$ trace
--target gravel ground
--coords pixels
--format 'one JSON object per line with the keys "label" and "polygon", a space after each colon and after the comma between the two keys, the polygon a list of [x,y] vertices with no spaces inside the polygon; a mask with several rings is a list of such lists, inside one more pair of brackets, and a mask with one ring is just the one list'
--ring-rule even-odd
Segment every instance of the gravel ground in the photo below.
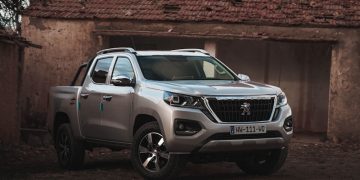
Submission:
{"label": "gravel ground", "polygon": [[[225,162],[205,164],[188,164],[179,176],[179,179],[360,179],[360,144],[336,144],[328,142],[320,142],[318,138],[303,136],[296,136],[291,143],[290,148],[289,156],[285,164],[281,170],[274,175],[265,177],[261,176],[251,176],[247,175],[240,170],[232,163],[225,163]],[[101,179],[142,179],[134,170],[131,165],[129,158],[129,151],[122,151],[113,153],[105,149],[98,149],[92,153],[88,152],[84,169],[76,171],[67,171],[60,169],[57,164],[55,152],[52,146],[46,147],[33,147],[25,145],[10,146],[0,145],[0,179]]]}

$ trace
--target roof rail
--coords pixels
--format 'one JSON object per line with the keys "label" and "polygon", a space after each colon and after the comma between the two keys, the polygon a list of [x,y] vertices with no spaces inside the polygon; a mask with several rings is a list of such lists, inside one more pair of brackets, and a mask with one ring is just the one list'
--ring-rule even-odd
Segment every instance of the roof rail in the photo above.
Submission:
{"label": "roof rail", "polygon": [[97,55],[109,53],[116,52],[127,52],[134,53],[135,55],[136,51],[132,48],[126,47],[119,47],[117,48],[112,48],[101,50],[97,52]]}
{"label": "roof rail", "polygon": [[171,51],[182,52],[199,52],[204,54],[208,54],[210,53],[202,49],[175,49],[177,50],[173,50]]}

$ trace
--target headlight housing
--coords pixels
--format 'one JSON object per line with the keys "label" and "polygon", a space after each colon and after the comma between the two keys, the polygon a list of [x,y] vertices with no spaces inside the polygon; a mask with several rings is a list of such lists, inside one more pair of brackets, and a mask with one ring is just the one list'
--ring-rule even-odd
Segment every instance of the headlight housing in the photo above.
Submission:
{"label": "headlight housing", "polygon": [[279,107],[283,106],[287,104],[287,100],[286,96],[284,92],[282,92],[278,95],[277,96],[277,107]]}
{"label": "headlight housing", "polygon": [[164,101],[168,104],[172,106],[181,107],[191,108],[195,108],[199,109],[203,108],[200,97],[189,96],[187,95],[178,94],[170,92],[164,92]]}

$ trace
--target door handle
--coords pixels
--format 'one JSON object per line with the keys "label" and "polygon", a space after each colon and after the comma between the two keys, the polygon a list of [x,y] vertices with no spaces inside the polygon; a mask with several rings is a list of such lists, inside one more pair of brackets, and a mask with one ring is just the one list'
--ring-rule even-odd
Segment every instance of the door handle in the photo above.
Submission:
{"label": "door handle", "polygon": [[112,97],[113,96],[108,95],[104,95],[106,96],[103,96],[103,100],[110,101],[111,101]]}
{"label": "door handle", "polygon": [[85,93],[81,93],[80,96],[82,98],[87,99],[89,95],[90,94]]}
{"label": "door handle", "polygon": [[70,101],[70,105],[72,105],[76,103],[76,98],[74,97],[75,98],[71,98]]}

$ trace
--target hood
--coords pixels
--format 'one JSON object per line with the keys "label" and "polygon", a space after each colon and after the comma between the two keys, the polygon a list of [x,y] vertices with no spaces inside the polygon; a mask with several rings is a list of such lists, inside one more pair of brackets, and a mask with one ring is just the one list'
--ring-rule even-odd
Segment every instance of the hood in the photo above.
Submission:
{"label": "hood", "polygon": [[168,81],[152,81],[148,80],[145,84],[146,87],[155,89],[177,93],[181,94],[198,96],[205,95],[213,96],[214,95],[232,95],[236,96],[243,95],[275,95],[281,92],[280,88],[251,81],[247,82],[240,81],[220,80],[190,80]]}

